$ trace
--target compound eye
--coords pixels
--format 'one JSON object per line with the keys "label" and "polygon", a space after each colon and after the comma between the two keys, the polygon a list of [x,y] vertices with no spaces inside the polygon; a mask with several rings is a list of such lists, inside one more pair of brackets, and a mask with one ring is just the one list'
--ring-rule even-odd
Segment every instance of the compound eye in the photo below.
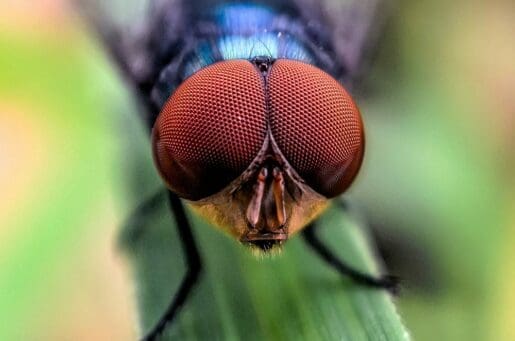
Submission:
{"label": "compound eye", "polygon": [[161,176],[169,188],[183,198],[194,200],[198,200],[218,192],[239,176],[251,163],[263,145],[266,134],[266,110],[263,78],[250,62],[243,60],[232,60],[213,64],[202,69],[188,78],[179,86],[166,103],[157,119],[153,129],[152,138],[154,161]]}
{"label": "compound eye", "polygon": [[276,61],[271,69],[268,81],[270,101],[270,125],[273,136],[279,148],[291,165],[310,187],[327,197],[334,197],[344,192],[351,184],[358,172],[362,161],[364,149],[364,140],[363,127],[359,110],[346,90],[332,77],[314,66],[300,62],[285,59]]}

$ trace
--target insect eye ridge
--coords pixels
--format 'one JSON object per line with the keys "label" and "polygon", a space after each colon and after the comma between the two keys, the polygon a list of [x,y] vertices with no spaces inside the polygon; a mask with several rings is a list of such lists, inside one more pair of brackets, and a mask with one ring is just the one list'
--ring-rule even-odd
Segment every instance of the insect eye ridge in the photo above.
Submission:
{"label": "insect eye ridge", "polygon": [[363,147],[356,151],[356,154],[346,163],[342,163],[336,164],[331,167],[327,167],[316,172],[314,172],[304,179],[307,184],[316,191],[328,198],[333,198],[345,192],[354,181],[361,167],[364,153]]}
{"label": "insect eye ridge", "polygon": [[270,126],[275,142],[290,165],[313,190],[327,197],[333,197],[339,195],[349,187],[359,170],[362,160],[364,148],[364,139],[363,126],[359,110],[349,93],[330,75],[312,65],[297,61],[280,59],[272,67],[268,78],[270,102]]}
{"label": "insect eye ridge", "polygon": [[198,200],[218,192],[235,179],[248,167],[259,151],[265,139],[266,133],[266,110],[263,80],[260,74],[250,62],[243,60],[231,60],[210,65],[194,74],[184,81],[168,99],[157,119],[153,131],[153,146],[155,163],[161,176],[169,188],[185,199]]}
{"label": "insect eye ridge", "polygon": [[184,199],[196,201],[207,197],[218,192],[224,188],[230,183],[241,175],[241,170],[233,168],[226,164],[220,163],[206,163],[201,160],[189,159],[179,159],[164,146],[163,142],[159,140],[158,133],[153,133],[153,150],[154,162],[159,173],[169,189],[170,189]]}

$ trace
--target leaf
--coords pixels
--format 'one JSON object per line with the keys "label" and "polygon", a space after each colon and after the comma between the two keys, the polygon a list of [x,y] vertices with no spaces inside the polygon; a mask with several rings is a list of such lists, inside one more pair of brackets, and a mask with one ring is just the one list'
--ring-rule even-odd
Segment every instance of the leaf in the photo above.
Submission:
{"label": "leaf", "polygon": [[[190,216],[203,261],[204,271],[199,283],[183,307],[174,323],[168,326],[163,339],[236,340],[410,340],[409,336],[398,315],[390,296],[385,291],[357,286],[331,269],[307,247],[299,237],[294,237],[286,244],[282,253],[274,257],[256,258],[243,246],[219,232],[189,211]],[[158,321],[178,287],[185,270],[182,249],[163,195],[162,199],[152,212],[124,230],[122,236],[123,245],[131,263],[137,288],[141,328],[142,333],[146,332]],[[334,205],[319,220],[322,236],[333,250],[348,263],[368,273],[378,273],[378,266],[372,255],[364,230],[355,220]]]}

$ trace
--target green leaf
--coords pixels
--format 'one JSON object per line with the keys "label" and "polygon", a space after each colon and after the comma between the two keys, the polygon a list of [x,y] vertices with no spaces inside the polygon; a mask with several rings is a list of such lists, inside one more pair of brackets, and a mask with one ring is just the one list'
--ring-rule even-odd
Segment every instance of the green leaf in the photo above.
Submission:
{"label": "green leaf", "polygon": [[[282,253],[276,256],[259,259],[254,256],[242,245],[221,233],[189,211],[190,216],[203,261],[204,271],[199,283],[183,307],[173,324],[168,326],[163,339],[218,340],[409,340],[409,335],[402,323],[389,294],[384,291],[357,286],[348,279],[343,278],[313,253],[299,237],[294,237],[286,244]],[[185,273],[184,260],[174,223],[163,196],[161,203],[150,213],[125,228],[122,240],[132,266],[137,287],[141,329],[142,334],[152,328],[166,308]],[[334,205],[319,220],[319,226],[322,237],[335,252],[348,263],[368,273],[378,274],[378,266],[373,256],[363,227]]]}

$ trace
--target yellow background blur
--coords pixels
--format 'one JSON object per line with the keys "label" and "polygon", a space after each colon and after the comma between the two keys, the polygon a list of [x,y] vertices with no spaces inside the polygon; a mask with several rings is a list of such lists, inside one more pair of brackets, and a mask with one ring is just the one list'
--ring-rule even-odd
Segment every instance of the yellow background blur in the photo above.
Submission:
{"label": "yellow background blur", "polygon": [[[364,171],[352,192],[357,201],[370,208],[373,221],[383,220],[405,226],[387,231],[424,240],[441,283],[435,293],[409,288],[398,301],[400,312],[415,339],[472,340],[515,340],[515,173],[515,2],[498,0],[494,1],[400,1],[388,28],[374,75],[376,97],[362,106],[369,142]],[[122,130],[113,123],[123,118],[131,97],[104,54],[63,0],[18,1],[2,0],[0,8],[0,340],[127,340],[136,338],[136,322],[131,283],[114,245],[118,228],[130,210],[124,196],[123,171],[120,167]]]}

